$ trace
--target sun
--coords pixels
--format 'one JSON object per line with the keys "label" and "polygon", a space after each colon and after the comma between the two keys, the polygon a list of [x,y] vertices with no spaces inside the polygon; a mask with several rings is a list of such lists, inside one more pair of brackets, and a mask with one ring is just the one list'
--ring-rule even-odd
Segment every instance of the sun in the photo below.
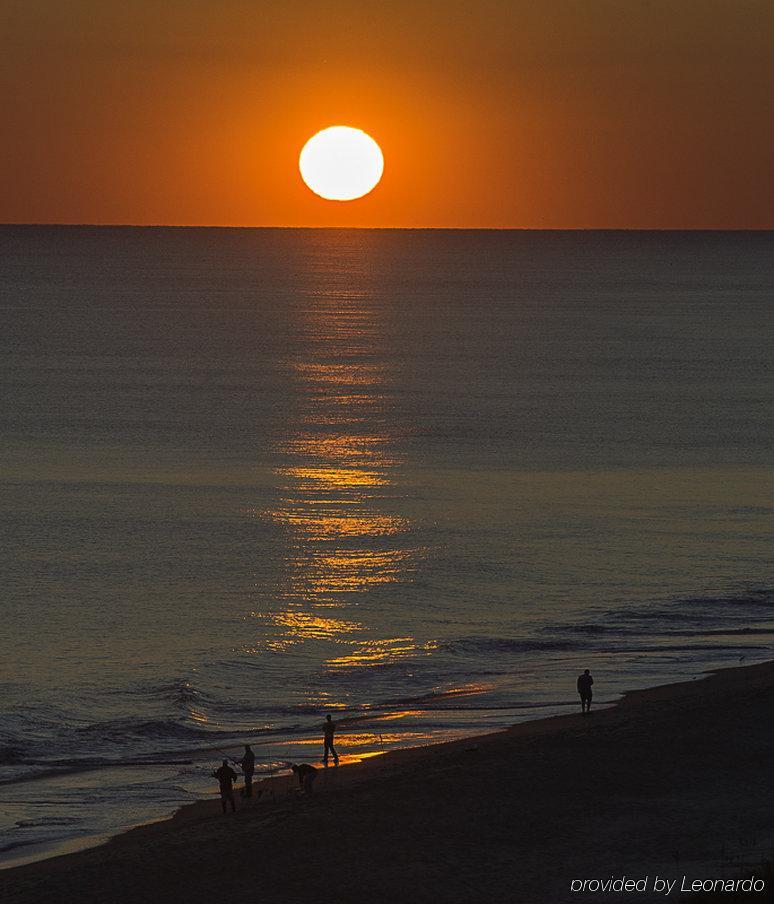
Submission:
{"label": "sun", "polygon": [[302,178],[311,190],[324,199],[338,201],[351,201],[368,194],[380,181],[384,168],[384,159],[381,149],[374,139],[360,129],[347,126],[333,126],[319,131],[306,142],[299,156],[299,167]]}

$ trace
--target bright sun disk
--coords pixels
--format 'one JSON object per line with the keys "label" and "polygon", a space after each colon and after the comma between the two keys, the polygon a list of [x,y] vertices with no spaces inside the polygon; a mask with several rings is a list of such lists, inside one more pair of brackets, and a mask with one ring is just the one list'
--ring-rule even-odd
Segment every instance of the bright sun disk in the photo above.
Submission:
{"label": "bright sun disk", "polygon": [[299,159],[299,168],[304,182],[316,194],[328,200],[350,201],[368,194],[380,181],[384,167],[384,159],[379,145],[362,130],[346,126],[332,126],[317,133],[308,140],[301,151]]}

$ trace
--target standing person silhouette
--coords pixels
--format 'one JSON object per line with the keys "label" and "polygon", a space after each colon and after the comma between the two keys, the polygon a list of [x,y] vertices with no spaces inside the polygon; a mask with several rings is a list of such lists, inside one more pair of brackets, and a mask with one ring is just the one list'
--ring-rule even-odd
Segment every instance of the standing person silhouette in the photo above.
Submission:
{"label": "standing person silhouette", "polygon": [[255,757],[249,744],[246,744],[244,756],[239,762],[244,775],[244,785],[243,796],[246,798],[252,797],[252,785],[255,768]]}
{"label": "standing person silhouette", "polygon": [[323,726],[324,732],[324,754],[323,761],[324,767],[328,767],[328,762],[329,752],[333,758],[335,767],[339,765],[339,758],[333,743],[336,724],[332,719],[330,714],[326,716],[326,721]]}
{"label": "standing person silhouette", "polygon": [[589,713],[592,700],[592,691],[593,679],[588,669],[586,669],[583,674],[578,677],[577,682],[577,688],[581,699],[582,713]]}
{"label": "standing person silhouette", "polygon": [[232,812],[235,812],[235,801],[233,791],[233,782],[237,780],[237,774],[228,764],[228,760],[224,759],[220,768],[212,774],[218,779],[223,814],[226,814],[226,804],[230,801]]}

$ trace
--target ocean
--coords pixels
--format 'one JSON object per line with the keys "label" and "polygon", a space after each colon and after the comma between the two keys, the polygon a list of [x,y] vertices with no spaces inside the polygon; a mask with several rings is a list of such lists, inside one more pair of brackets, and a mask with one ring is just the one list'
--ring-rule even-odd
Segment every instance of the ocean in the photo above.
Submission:
{"label": "ocean", "polygon": [[774,234],[763,232],[587,232],[38,227],[0,226],[1,386],[0,865],[12,865],[104,838],[131,825],[156,819],[215,789],[211,770],[252,742],[261,774],[322,756],[321,723],[328,712],[342,721],[338,745],[344,761],[578,709],[574,680],[584,667],[592,670],[596,702],[610,704],[625,690],[696,677],[706,670],[771,658],[774,639],[774,441]]}

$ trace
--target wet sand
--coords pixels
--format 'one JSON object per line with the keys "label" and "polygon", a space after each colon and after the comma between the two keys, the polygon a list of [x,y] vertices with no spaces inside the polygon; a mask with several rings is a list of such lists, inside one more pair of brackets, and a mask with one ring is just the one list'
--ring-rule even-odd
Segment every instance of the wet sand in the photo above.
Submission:
{"label": "wet sand", "polygon": [[[173,819],[132,830],[100,847],[0,872],[0,900],[7,904],[60,902],[134,904],[241,902],[390,902],[475,904],[504,901],[527,904],[571,901],[680,900],[680,881],[736,875],[741,862],[754,863],[774,850],[774,663],[720,671],[707,678],[628,694],[617,706],[583,717],[580,713],[522,724],[502,733],[414,750],[393,752],[355,765],[321,771],[312,797],[298,796],[293,778],[274,778],[273,792],[223,817],[216,799],[185,806]],[[571,880],[621,878],[647,879],[645,892],[623,894],[571,892]],[[656,876],[679,880],[669,897],[652,889]]]}

